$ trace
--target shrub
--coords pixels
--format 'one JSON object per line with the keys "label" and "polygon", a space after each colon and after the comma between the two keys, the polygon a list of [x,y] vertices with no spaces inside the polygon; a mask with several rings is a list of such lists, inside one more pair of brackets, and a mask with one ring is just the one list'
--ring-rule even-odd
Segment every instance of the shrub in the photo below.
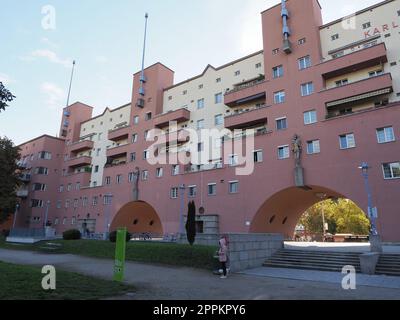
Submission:
{"label": "shrub", "polygon": [[2,233],[1,233],[4,238],[7,238],[9,236],[10,232],[10,230],[2,230]]}
{"label": "shrub", "polygon": [[[113,231],[109,234],[109,238],[110,242],[115,243],[117,238],[117,231]],[[128,232],[127,231],[126,238],[126,242],[129,242],[131,239],[131,234]]]}
{"label": "shrub", "polygon": [[80,231],[75,229],[70,229],[72,230],[68,230],[63,233],[63,239],[66,240],[77,240],[81,239],[81,233]]}

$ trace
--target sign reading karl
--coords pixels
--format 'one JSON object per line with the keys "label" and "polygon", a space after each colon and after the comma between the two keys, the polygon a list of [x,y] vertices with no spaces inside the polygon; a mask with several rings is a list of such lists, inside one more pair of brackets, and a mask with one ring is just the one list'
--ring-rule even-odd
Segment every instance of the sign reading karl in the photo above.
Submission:
{"label": "sign reading karl", "polygon": [[127,229],[123,228],[118,230],[117,231],[116,247],[115,256],[114,277],[114,281],[119,281],[119,282],[123,281],[124,275],[126,244]]}
{"label": "sign reading karl", "polygon": [[305,186],[304,179],[304,170],[301,163],[302,147],[302,143],[300,138],[299,135],[295,134],[292,141],[292,151],[294,155],[295,163],[295,183],[296,187],[303,187]]}

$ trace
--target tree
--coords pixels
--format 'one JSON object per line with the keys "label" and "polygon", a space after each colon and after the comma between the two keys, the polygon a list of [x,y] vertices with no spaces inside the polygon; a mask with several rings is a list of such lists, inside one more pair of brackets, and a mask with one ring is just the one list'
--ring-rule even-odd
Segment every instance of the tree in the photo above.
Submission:
{"label": "tree", "polygon": [[17,201],[16,193],[16,189],[19,183],[18,174],[18,168],[17,161],[19,160],[20,154],[19,156],[20,149],[14,145],[12,141],[6,137],[2,138],[0,136],[0,223],[6,221],[10,214],[10,213],[14,212]]}
{"label": "tree", "polygon": [[187,238],[190,245],[193,246],[194,242],[195,242],[196,232],[196,209],[194,201],[190,201],[188,205],[188,214],[187,218],[186,227]]}
{"label": "tree", "polygon": [[0,113],[2,110],[5,111],[5,108],[9,106],[8,105],[7,103],[13,101],[14,98],[15,100],[15,97],[10,91],[6,89],[2,82],[0,82]]}

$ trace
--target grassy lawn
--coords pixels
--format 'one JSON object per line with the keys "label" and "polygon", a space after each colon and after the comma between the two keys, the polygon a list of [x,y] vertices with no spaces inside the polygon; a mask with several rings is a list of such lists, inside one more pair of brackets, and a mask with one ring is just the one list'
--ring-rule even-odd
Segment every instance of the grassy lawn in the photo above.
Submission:
{"label": "grassy lawn", "polygon": [[56,290],[52,290],[46,291],[42,289],[41,282],[44,276],[41,272],[41,268],[36,267],[16,265],[0,262],[0,300],[92,300],[123,295],[125,293],[134,291],[133,287],[123,284],[105,280],[85,276],[74,273],[56,270]]}
{"label": "grassy lawn", "polygon": [[[217,248],[212,246],[193,246],[171,243],[143,242],[128,242],[126,250],[126,260],[131,261],[179,266],[191,267],[211,270],[217,266],[217,261],[213,257]],[[62,245],[61,249],[57,250],[56,253],[66,253],[99,258],[114,259],[115,249],[115,244],[108,241],[84,240],[77,240],[71,241],[57,240],[50,243],[58,243]],[[39,243],[32,245],[19,245],[6,243],[4,240],[0,239],[0,248],[19,250],[26,250],[41,251],[40,247],[45,243]]]}

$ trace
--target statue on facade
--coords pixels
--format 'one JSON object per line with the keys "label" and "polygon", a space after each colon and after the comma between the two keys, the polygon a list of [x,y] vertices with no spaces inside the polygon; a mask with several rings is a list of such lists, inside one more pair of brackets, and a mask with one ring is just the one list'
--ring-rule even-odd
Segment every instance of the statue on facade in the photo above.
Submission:
{"label": "statue on facade", "polygon": [[140,173],[140,169],[137,167],[136,167],[134,172],[133,173],[132,183],[133,187],[132,186],[133,201],[138,201],[139,199],[139,185]]}
{"label": "statue on facade", "polygon": [[300,167],[301,165],[302,144],[301,140],[299,136],[300,135],[295,134],[292,141],[292,151],[294,154],[295,161],[296,163],[296,167]]}

